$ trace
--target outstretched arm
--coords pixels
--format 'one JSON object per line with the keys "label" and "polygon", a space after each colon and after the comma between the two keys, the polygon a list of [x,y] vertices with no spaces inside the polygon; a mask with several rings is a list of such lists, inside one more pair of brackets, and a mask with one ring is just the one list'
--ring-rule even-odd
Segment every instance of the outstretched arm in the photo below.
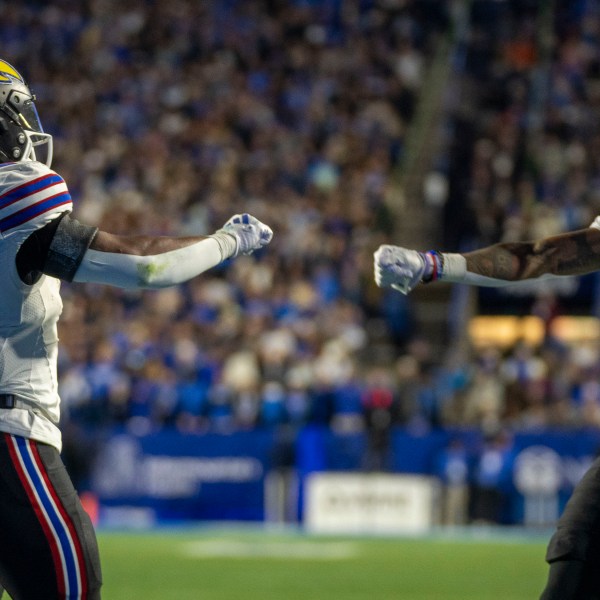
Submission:
{"label": "outstretched arm", "polygon": [[273,232],[269,227],[248,214],[234,215],[221,229],[206,237],[183,237],[117,236],[100,231],[95,235],[74,276],[74,281],[103,283],[125,288],[158,288],[171,286],[184,282],[217,265],[225,259],[243,254],[249,254],[271,242]]}
{"label": "outstretched arm", "polygon": [[495,279],[514,281],[535,278],[548,274],[560,276],[585,274],[600,269],[600,229],[588,228],[532,242],[498,244],[465,254],[467,271]]}
{"label": "outstretched arm", "polygon": [[410,292],[418,283],[440,280],[483,286],[503,286],[512,282],[548,276],[560,276],[585,274],[600,269],[600,230],[592,227],[530,242],[506,243],[497,244],[464,254],[414,251],[395,246],[381,246],[375,254],[375,280],[381,287],[390,286],[406,294]]}
{"label": "outstretched arm", "polygon": [[160,288],[184,282],[217,265],[225,259],[243,254],[249,254],[271,242],[273,233],[269,227],[248,214],[235,215],[220,229],[211,235],[194,237],[146,236],[117,236],[80,223],[65,213],[29,236],[17,254],[16,265],[19,275],[24,282],[30,284],[35,283],[42,273],[67,281],[101,283],[126,288]]}

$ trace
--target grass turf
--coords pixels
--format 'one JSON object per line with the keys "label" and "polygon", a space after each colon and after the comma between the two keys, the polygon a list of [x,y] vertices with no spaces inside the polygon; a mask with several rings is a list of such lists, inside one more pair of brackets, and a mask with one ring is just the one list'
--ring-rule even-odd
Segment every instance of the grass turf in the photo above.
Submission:
{"label": "grass turf", "polygon": [[100,532],[99,538],[104,574],[103,598],[110,600],[196,600],[203,598],[214,600],[338,600],[440,600],[528,600],[538,597],[543,586],[547,570],[544,562],[545,538],[464,535],[415,538],[322,537],[288,533],[219,529],[194,529],[190,531],[157,531],[144,533]]}

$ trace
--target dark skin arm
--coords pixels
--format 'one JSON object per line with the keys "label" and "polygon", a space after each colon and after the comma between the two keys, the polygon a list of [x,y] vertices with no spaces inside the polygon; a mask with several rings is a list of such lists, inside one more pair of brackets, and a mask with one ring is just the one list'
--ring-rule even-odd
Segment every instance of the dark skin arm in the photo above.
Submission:
{"label": "dark skin arm", "polygon": [[191,245],[205,239],[205,236],[176,237],[139,235],[131,236],[124,236],[111,234],[103,231],[98,231],[90,246],[91,249],[99,251],[125,254],[141,256],[147,256],[159,254]]}
{"label": "dark skin arm", "polygon": [[[64,213],[41,228],[32,233],[23,243],[17,254],[16,263],[17,270],[22,281],[30,285],[36,282],[43,273],[68,281],[75,274],[65,270],[64,262],[55,263],[52,259],[48,262],[51,244],[61,223],[67,223],[67,227],[77,227],[63,220],[71,218]],[[91,236],[90,248],[101,252],[142,256],[158,255],[171,251],[186,247],[206,239],[205,236],[174,237],[168,236],[134,235],[115,235],[89,227],[82,232],[88,239],[83,238],[83,245],[80,249],[84,252]],[[74,247],[81,241],[81,232],[78,232],[73,239]]]}
{"label": "dark skin arm", "polygon": [[538,277],[545,274],[564,275],[580,275],[600,270],[600,230],[593,228],[587,228],[531,242],[511,243],[501,243],[464,254],[467,261],[467,271],[496,279],[515,281]]}

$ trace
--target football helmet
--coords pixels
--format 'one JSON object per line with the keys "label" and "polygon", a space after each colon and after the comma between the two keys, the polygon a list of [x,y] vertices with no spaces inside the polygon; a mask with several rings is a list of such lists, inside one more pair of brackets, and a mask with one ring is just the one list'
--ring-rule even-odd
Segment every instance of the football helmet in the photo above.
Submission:
{"label": "football helmet", "polygon": [[44,132],[35,105],[35,96],[16,69],[0,58],[0,162],[18,162],[28,160],[44,162],[47,166],[51,165],[53,150],[52,136]]}

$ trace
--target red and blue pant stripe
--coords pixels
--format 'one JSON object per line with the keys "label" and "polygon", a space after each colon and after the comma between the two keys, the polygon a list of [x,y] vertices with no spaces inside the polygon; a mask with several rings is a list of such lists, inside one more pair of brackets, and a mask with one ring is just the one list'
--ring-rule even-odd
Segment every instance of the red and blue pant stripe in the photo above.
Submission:
{"label": "red and blue pant stripe", "polygon": [[[0,537],[0,574],[9,594],[11,584],[17,592],[19,598],[32,597],[33,593],[26,578],[26,569],[21,569],[19,561],[8,562],[13,553],[23,556],[30,556],[30,577],[45,577],[45,597],[63,600],[87,600],[99,598],[100,580],[97,547],[92,526],[83,510],[56,450],[23,437],[5,434],[0,454],[0,459],[12,465],[11,474],[4,473],[7,489],[0,488],[0,524],[6,524],[6,541]],[[14,505],[14,515],[22,524],[19,528],[10,526],[11,505],[3,495],[16,490],[21,499]],[[87,527],[91,528],[87,535],[83,530]],[[23,539],[17,535],[22,529]],[[5,564],[1,563],[4,556]]]}

